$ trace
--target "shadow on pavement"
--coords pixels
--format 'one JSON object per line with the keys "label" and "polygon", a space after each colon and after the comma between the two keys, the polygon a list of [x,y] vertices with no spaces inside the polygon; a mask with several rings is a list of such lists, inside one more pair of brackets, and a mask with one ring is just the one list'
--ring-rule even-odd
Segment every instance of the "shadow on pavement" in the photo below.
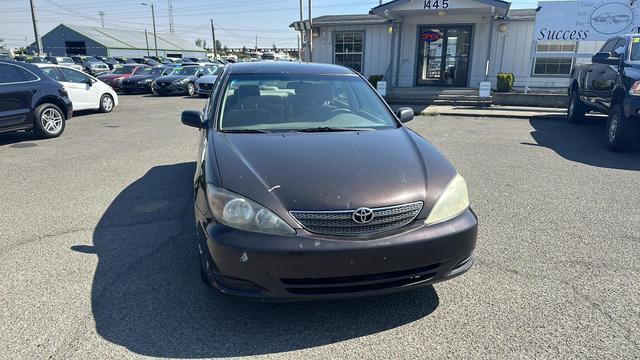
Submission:
{"label": "shadow on pavement", "polygon": [[593,166],[607,168],[640,171],[640,156],[637,147],[626,153],[612,152],[606,148],[606,117],[588,116],[585,124],[579,125],[570,124],[561,118],[547,117],[532,117],[529,122],[534,129],[531,135],[536,142],[535,144],[526,143],[522,144],[549,148],[567,160],[578,162]]}
{"label": "shadow on pavement", "polygon": [[[31,131],[21,131],[17,132],[0,133],[0,146],[11,145],[15,145],[11,147],[19,147],[20,143],[42,141]],[[37,143],[33,143],[32,147],[33,146],[37,146]]]}
{"label": "shadow on pavement", "polygon": [[425,317],[437,308],[440,299],[432,286],[426,288],[380,297],[335,301],[287,303],[257,303],[221,296],[201,282],[198,270],[197,252],[193,238],[192,178],[195,168],[195,163],[183,163],[155,167],[125,189],[116,197],[101,219],[94,233],[93,246],[73,246],[75,251],[97,255],[99,259],[92,289],[92,309],[98,334],[108,341],[123,346],[136,353],[149,356],[177,358],[231,357],[282,352],[329,344],[391,329]]}

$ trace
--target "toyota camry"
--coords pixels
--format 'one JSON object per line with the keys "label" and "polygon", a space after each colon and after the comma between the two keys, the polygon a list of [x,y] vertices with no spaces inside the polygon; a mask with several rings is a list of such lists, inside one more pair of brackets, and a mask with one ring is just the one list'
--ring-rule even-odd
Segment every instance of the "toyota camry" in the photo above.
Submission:
{"label": "toyota camry", "polygon": [[265,300],[334,298],[373,295],[415,288],[455,277],[471,269],[477,234],[477,217],[470,208],[466,181],[435,147],[402,124],[413,119],[413,110],[404,107],[394,113],[370,84],[354,71],[333,64],[262,63],[228,64],[216,84],[203,112],[188,109],[182,113],[182,123],[200,129],[200,147],[194,180],[196,237],[203,280],[223,293]]}

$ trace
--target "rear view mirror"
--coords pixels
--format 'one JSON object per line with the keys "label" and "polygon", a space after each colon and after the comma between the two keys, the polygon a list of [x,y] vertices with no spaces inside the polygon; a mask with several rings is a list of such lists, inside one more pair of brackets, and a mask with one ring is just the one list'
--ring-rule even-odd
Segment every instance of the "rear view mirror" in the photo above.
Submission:
{"label": "rear view mirror", "polygon": [[401,123],[405,123],[411,121],[414,117],[414,111],[412,108],[408,107],[402,107],[397,110],[396,114]]}
{"label": "rear view mirror", "polygon": [[183,124],[188,126],[198,128],[200,129],[205,128],[206,125],[203,119],[203,115],[201,111],[195,110],[184,110],[181,116],[181,120]]}

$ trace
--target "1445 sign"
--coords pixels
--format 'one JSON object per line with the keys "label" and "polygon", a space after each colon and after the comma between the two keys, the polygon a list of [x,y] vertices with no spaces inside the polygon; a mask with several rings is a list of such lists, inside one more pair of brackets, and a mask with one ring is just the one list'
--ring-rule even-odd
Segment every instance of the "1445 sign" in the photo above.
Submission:
{"label": "1445 sign", "polygon": [[424,9],[432,10],[433,9],[438,9],[442,8],[443,9],[447,9],[449,6],[449,0],[425,0],[424,3]]}

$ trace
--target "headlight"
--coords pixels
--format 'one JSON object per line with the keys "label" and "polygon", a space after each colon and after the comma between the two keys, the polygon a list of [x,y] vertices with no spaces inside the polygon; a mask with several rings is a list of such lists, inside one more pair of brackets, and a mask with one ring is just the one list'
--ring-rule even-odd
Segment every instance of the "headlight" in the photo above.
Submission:
{"label": "headlight", "polygon": [[469,206],[469,201],[467,185],[463,177],[457,174],[449,184],[436,203],[425,222],[426,225],[431,225],[448,220],[457,216],[466,210]]}
{"label": "headlight", "polygon": [[221,188],[216,187],[212,185],[207,185],[207,196],[210,207],[214,216],[218,222],[231,227],[243,230],[270,234],[289,235],[295,234],[295,231],[279,217],[269,210],[254,202],[241,196]]}
{"label": "headlight", "polygon": [[640,96],[640,81],[636,81],[632,86],[630,90],[629,89],[629,94],[632,96]]}
{"label": "headlight", "polygon": [[185,78],[177,80],[174,82],[178,84],[183,84],[188,82],[189,80],[188,78]]}

